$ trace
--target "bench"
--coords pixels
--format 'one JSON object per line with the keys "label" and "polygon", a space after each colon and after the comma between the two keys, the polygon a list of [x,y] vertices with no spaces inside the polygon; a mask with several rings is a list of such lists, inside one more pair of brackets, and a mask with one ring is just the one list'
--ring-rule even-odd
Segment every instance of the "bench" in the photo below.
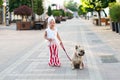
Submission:
{"label": "bench", "polygon": [[[104,22],[105,25],[110,25],[109,21],[111,20],[108,18],[101,18],[101,26]],[[98,18],[94,18],[93,20],[93,24],[98,25]]]}

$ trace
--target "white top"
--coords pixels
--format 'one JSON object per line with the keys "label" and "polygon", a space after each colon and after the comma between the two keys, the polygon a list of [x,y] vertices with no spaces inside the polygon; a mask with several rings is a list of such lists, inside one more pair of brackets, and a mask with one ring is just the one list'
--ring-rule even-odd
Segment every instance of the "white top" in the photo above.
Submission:
{"label": "white top", "polygon": [[51,30],[49,27],[45,30],[47,33],[47,38],[49,38],[53,39],[53,42],[58,43],[57,33],[57,29],[55,27],[55,30]]}

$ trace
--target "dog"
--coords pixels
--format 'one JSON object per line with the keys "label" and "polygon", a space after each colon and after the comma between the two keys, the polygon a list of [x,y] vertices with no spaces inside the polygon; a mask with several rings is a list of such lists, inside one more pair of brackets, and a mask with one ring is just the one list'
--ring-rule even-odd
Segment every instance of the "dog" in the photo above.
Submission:
{"label": "dog", "polygon": [[71,60],[72,64],[72,69],[79,68],[79,69],[83,69],[84,68],[83,57],[85,53],[85,51],[79,46],[81,45],[76,45],[75,48],[75,52],[73,53],[72,62]]}

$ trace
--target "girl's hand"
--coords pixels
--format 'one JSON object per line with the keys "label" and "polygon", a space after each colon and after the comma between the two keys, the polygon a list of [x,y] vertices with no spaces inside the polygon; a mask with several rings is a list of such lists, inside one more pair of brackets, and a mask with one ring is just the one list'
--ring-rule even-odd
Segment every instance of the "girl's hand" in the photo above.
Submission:
{"label": "girl's hand", "polygon": [[60,43],[60,44],[63,48],[63,43],[61,42]]}
{"label": "girl's hand", "polygon": [[51,42],[54,40],[50,38],[49,37],[48,41]]}

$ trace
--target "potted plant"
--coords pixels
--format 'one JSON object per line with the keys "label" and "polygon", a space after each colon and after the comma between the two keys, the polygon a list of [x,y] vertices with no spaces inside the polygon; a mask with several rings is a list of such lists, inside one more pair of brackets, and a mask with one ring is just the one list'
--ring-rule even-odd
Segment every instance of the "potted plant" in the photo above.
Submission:
{"label": "potted plant", "polygon": [[115,26],[114,30],[118,33],[119,32],[120,34],[120,9],[119,11],[120,7],[120,3],[113,3],[115,4],[110,7],[110,12],[109,10],[110,14],[110,17],[112,21],[113,21]]}
{"label": "potted plant", "polygon": [[46,28],[46,22],[47,21],[43,20],[42,16],[44,16],[42,14],[44,13],[43,0],[35,0],[34,3],[35,4],[34,7],[34,12],[40,17],[38,19],[34,21],[34,29],[39,30],[44,29],[42,28]]}
{"label": "potted plant", "polygon": [[[30,22],[28,22],[28,16],[31,16],[32,12],[32,9],[25,5],[23,5],[19,7],[14,10],[14,14],[16,15],[20,15],[22,17],[22,21],[16,22],[17,26],[17,30],[26,30],[30,29],[31,25],[30,26]],[[25,20],[24,21],[24,19],[25,19]]]}
{"label": "potted plant", "polygon": [[48,8],[48,13],[47,11],[48,16],[51,16],[52,15],[52,11],[50,5]]}
{"label": "potted plant", "polygon": [[63,9],[60,10],[62,14],[61,20],[63,21],[66,21],[66,14],[64,10]]}
{"label": "potted plant", "polygon": [[67,15],[68,19],[72,19],[73,18],[73,14],[69,12],[66,12],[66,17]]}

